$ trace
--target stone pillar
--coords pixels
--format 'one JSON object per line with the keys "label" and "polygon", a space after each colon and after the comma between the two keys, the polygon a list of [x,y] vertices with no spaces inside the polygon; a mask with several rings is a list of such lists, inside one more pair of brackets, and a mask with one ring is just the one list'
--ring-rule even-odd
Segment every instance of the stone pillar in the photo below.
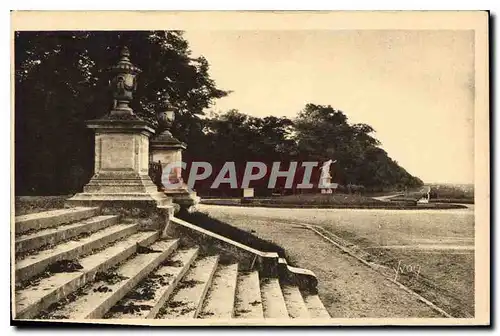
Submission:
{"label": "stone pillar", "polygon": [[87,126],[95,131],[95,155],[94,174],[90,181],[83,187],[83,192],[77,194],[68,200],[69,206],[100,206],[103,213],[119,213],[130,217],[142,217],[140,223],[148,227],[165,225],[173,209],[172,200],[163,193],[158,191],[148,175],[149,161],[149,138],[154,132],[150,125],[133,113],[128,104],[136,87],[135,76],[141,71],[130,63],[128,49],[124,48],[121,54],[121,58],[117,65],[111,69],[116,75],[111,82],[113,90],[114,107],[109,114],[99,119],[87,121]]}
{"label": "stone pillar", "polygon": [[178,204],[182,210],[192,211],[200,200],[194,191],[189,190],[188,186],[184,183],[181,175],[182,151],[186,149],[186,145],[173,137],[169,131],[165,131],[151,140],[151,146],[150,144],[152,161],[161,163],[163,174],[162,178],[163,190],[165,194],[173,199],[173,202]]}
{"label": "stone pillar", "polygon": [[90,181],[84,186],[83,191],[70,198],[67,203],[71,206],[100,206],[103,214],[120,214],[126,217],[137,217],[142,228],[151,229],[163,229],[173,211],[172,200],[163,193],[158,191],[148,175],[149,137],[154,131],[143,120],[112,120],[100,119],[87,122],[87,126],[95,131],[95,159],[94,174]]}
{"label": "stone pillar", "polygon": [[83,187],[83,193],[77,195],[79,199],[87,198],[92,200],[113,198],[114,200],[139,199],[150,200],[158,196],[156,187],[148,176],[149,136],[155,132],[144,120],[113,120],[99,119],[87,122],[87,126],[95,131],[95,151],[94,174],[90,181]]}

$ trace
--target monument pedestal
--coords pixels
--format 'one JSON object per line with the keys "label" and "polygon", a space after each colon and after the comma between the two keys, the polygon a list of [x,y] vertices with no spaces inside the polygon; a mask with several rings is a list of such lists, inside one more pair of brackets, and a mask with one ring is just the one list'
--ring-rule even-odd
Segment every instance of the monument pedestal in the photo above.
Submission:
{"label": "monument pedestal", "polygon": [[163,191],[166,195],[172,198],[174,203],[178,204],[181,210],[186,211],[194,210],[195,206],[199,203],[200,199],[193,190],[189,190],[188,186],[184,183],[181,174],[182,152],[187,146],[175,138],[167,131],[165,131],[151,141],[151,156],[153,161],[161,164],[163,175],[162,177]]}
{"label": "monument pedestal", "polygon": [[320,179],[319,187],[321,191],[321,194],[330,194],[332,193],[332,189],[330,188],[331,178],[330,176],[326,175],[327,176],[322,176]]}
{"label": "monument pedestal", "polygon": [[[100,206],[103,213],[119,213],[127,216],[148,218],[152,213],[158,213],[160,217],[169,216],[173,211],[172,200],[163,193],[158,191],[148,175],[149,161],[149,137],[155,132],[148,123],[132,114],[128,118],[120,119],[111,117],[89,121],[86,126],[95,130],[95,160],[94,175],[84,188],[82,193],[77,194],[68,200],[68,204],[72,206]],[[147,219],[151,221],[154,217]]]}

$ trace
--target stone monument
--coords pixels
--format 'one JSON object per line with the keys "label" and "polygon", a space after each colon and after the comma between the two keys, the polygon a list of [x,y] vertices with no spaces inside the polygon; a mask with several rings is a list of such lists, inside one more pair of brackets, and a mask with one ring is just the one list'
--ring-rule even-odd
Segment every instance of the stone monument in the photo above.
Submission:
{"label": "stone monument", "polygon": [[332,163],[333,163],[337,162],[330,159],[326,161],[325,161],[320,169],[321,171],[319,186],[320,189],[322,194],[331,194],[332,192],[332,187],[336,188],[338,184],[332,184],[331,181],[330,167]]}
{"label": "stone monument", "polygon": [[150,211],[155,211],[159,208],[170,213],[173,209],[172,200],[163,193],[159,191],[148,175],[149,161],[149,137],[155,133],[154,129],[145,121],[136,115],[130,107],[129,104],[137,87],[137,75],[142,71],[131,63],[129,49],[125,47],[121,50],[119,62],[109,69],[113,76],[110,83],[113,94],[113,108],[108,114],[96,120],[87,121],[87,126],[95,131],[95,157],[94,174],[89,182],[83,187],[83,192],[77,194],[68,200],[68,204],[72,206],[99,206],[112,212],[120,211],[138,213],[137,209],[145,216],[150,215]]}
{"label": "stone monument", "polygon": [[190,190],[183,180],[181,175],[182,165],[182,151],[187,148],[186,144],[175,138],[169,130],[171,127],[175,117],[175,109],[167,102],[164,110],[157,113],[159,128],[162,132],[152,139],[150,144],[151,156],[152,161],[161,166],[162,174],[161,184],[158,189],[162,191],[168,196],[172,198],[174,202],[180,206],[181,210],[185,210],[190,211],[194,210],[200,199],[194,191]]}
{"label": "stone monument", "polygon": [[428,187],[424,187],[422,191],[423,195],[417,200],[417,203],[422,204],[428,204],[430,201],[430,196],[431,188],[427,186]]}

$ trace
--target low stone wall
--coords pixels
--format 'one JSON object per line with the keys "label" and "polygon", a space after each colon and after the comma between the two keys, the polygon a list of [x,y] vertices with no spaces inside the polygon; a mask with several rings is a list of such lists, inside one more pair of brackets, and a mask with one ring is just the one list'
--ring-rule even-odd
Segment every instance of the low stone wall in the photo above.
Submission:
{"label": "low stone wall", "polygon": [[317,279],[313,272],[305,269],[289,266],[285,258],[280,258],[277,252],[264,252],[245,245],[223,236],[219,235],[177,218],[173,217],[170,221],[163,234],[164,237],[168,237],[181,238],[181,246],[197,246],[201,248],[204,255],[218,254],[224,260],[231,262],[238,262],[240,271],[245,271],[258,270],[261,276],[266,277],[278,277],[285,283],[291,283],[298,286],[302,290],[312,293],[317,293]]}

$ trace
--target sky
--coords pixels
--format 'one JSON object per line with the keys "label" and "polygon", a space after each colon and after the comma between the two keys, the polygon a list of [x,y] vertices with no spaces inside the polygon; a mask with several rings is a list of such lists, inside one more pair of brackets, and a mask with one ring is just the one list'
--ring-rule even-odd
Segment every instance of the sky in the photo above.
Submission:
{"label": "sky", "polygon": [[281,30],[256,31],[244,30],[186,31],[185,36],[189,43],[194,56],[204,55],[210,64],[210,73],[219,88],[233,91],[230,95],[217,101],[211,110],[224,111],[234,108],[249,115],[262,117],[270,115],[294,118],[306,103],[329,105],[344,112],[350,123],[367,123],[375,129],[375,137],[382,143],[381,147],[407,171],[428,183],[474,183],[474,35],[473,31],[438,30]]}

